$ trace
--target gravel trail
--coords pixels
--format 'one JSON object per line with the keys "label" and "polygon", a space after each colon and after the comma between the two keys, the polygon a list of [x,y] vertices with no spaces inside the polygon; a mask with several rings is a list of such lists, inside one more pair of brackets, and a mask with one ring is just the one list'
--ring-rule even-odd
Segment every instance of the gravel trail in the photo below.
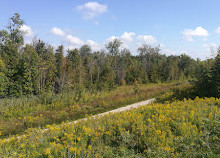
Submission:
{"label": "gravel trail", "polygon": [[80,122],[79,121],[87,120],[89,118],[94,117],[92,118],[101,117],[110,113],[117,113],[129,110],[132,108],[137,108],[141,106],[146,105],[154,101],[156,99],[154,98],[146,100],[145,101],[139,102],[132,104],[116,109],[102,113],[91,116],[90,117],[77,120],[76,120],[68,123],[70,124],[74,123],[73,124]]}
{"label": "gravel trail", "polygon": [[[150,99],[148,99],[148,100],[132,104],[116,109],[102,113],[87,117],[88,118],[84,118],[69,122],[69,124],[75,124],[81,121],[86,121],[88,119],[93,117],[94,118],[101,117],[110,113],[117,113],[121,112],[126,111],[132,108],[137,108],[141,106],[146,105],[154,101],[156,99],[154,98]],[[49,130],[46,128],[41,130],[43,131],[42,132]],[[19,139],[24,136],[26,135],[22,135],[17,137]],[[6,141],[9,141],[9,139],[6,139]]]}

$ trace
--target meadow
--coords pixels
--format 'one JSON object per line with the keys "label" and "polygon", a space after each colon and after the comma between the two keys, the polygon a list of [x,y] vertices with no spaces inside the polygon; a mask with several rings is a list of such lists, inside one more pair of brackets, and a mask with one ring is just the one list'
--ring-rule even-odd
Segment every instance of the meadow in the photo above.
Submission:
{"label": "meadow", "polygon": [[[150,27],[150,25],[155,26],[155,21],[146,20],[149,34],[134,27],[145,26],[143,20],[139,22],[134,20],[149,14],[152,7],[159,5],[140,3],[119,5],[117,1],[114,11],[114,2],[104,3],[92,2],[84,3],[69,5],[73,9],[82,14],[83,24],[82,28],[78,13],[74,21],[74,26],[65,22],[64,18],[72,19],[65,15],[56,15],[55,13],[67,13],[68,7],[64,2],[66,11],[62,12],[61,2],[56,10],[49,11],[47,7],[40,6],[43,18],[34,18],[26,24],[19,13],[15,13],[10,17],[7,25],[0,26],[0,158],[13,157],[65,158],[78,157],[84,158],[145,157],[171,157],[220,158],[220,98],[220,48],[215,44],[208,44],[207,37],[215,33],[220,34],[220,27],[215,28],[201,25],[194,28],[178,21],[179,27],[175,25],[175,29],[170,29],[173,39],[179,39],[180,31],[184,40],[196,44],[200,37],[204,43],[201,47],[192,45],[185,51],[168,49],[171,42],[166,42],[169,35],[169,30],[156,33],[167,26],[170,19],[162,21],[161,27]],[[165,2],[161,4],[165,10],[157,17],[173,17],[172,10],[168,7],[177,8],[179,15],[191,15],[189,5],[182,4],[177,6]],[[104,115],[98,118],[92,115],[98,114],[141,101],[152,99],[153,103],[123,112]],[[22,5],[19,0],[19,5],[1,5],[11,7],[2,12],[2,17],[14,10],[18,11],[22,10],[22,16],[27,17],[36,11],[37,5]],[[114,32],[115,36],[106,35],[110,38],[96,41],[104,25],[97,25],[95,29],[88,24],[91,22],[100,23],[104,20],[111,25],[104,28],[110,34]],[[132,15],[128,14],[121,20],[116,11],[122,11],[118,7],[123,6],[130,7]],[[125,32],[122,27],[114,26],[132,26],[126,23],[121,25],[117,22],[126,22],[126,21],[135,23],[132,32]],[[192,16],[196,9],[198,15],[203,15],[200,4],[199,10],[192,6]],[[216,13],[208,11],[211,16],[207,16],[209,21]],[[203,50],[210,47],[210,57]],[[94,36],[94,41],[89,36],[86,32],[91,32]],[[102,14],[103,19],[91,20]],[[202,4],[206,8],[212,3]],[[172,49],[183,49],[181,45]],[[153,6],[147,9],[140,9],[147,6]],[[178,38],[173,36],[177,30]],[[47,12],[54,16],[43,15]],[[61,40],[61,45],[54,44],[54,39],[56,44]],[[83,14],[87,15],[91,18],[85,18]],[[106,18],[108,14],[114,18]],[[98,33],[93,32],[99,27]],[[173,41],[177,44],[186,43]],[[149,19],[159,19],[153,16]],[[45,36],[38,37],[36,33]],[[20,6],[16,10],[13,6]],[[184,16],[180,19],[184,23]],[[28,9],[20,8],[28,6]],[[184,9],[187,13],[181,13]],[[43,27],[43,25],[54,28]],[[154,28],[152,33],[150,28]],[[192,56],[187,55],[189,52]]]}
{"label": "meadow", "polygon": [[110,114],[100,118],[89,118],[88,120],[73,124],[66,122],[59,125],[47,125],[47,130],[32,128],[26,130],[25,135],[20,137],[14,136],[0,140],[0,154],[4,157],[107,157],[192,157],[220,157],[220,151],[220,99],[210,98],[203,99],[198,97],[194,100],[172,101],[172,103],[155,103],[120,113],[114,114]]}
{"label": "meadow", "polygon": [[144,85],[144,84],[133,86],[121,86],[111,91],[102,91],[98,93],[94,93],[84,92],[81,97],[81,99],[77,99],[78,95],[72,92],[55,95],[44,94],[38,97],[34,96],[22,98],[2,99],[0,101],[0,106],[1,110],[0,115],[0,125],[1,137],[17,134],[25,131],[26,129],[35,127],[42,128],[49,124],[58,124],[64,121],[70,120],[68,121],[79,119],[84,117],[88,115],[95,114],[117,108],[126,105],[158,96],[164,92],[174,88],[189,85],[186,83],[170,83],[166,84],[152,84]]}

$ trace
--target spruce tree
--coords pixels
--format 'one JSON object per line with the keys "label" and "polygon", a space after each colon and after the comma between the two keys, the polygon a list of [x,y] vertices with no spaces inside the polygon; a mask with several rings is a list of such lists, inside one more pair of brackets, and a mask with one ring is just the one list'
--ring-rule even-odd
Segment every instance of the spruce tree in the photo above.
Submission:
{"label": "spruce tree", "polygon": [[33,46],[29,45],[26,45],[20,59],[19,66],[19,71],[20,79],[19,79],[21,87],[22,87],[22,93],[23,95],[32,94],[37,94],[38,92],[38,81],[39,69],[39,65],[38,61],[39,61],[38,55],[36,51]]}
{"label": "spruce tree", "polygon": [[62,44],[61,47],[60,45],[56,51],[55,55],[56,61],[56,71],[55,86],[55,92],[57,93],[61,92],[64,88],[65,80],[65,63],[64,52],[64,48]]}
{"label": "spruce tree", "polygon": [[20,27],[24,24],[23,20],[20,19],[20,15],[16,12],[12,18],[10,18],[9,26],[8,24],[7,29],[8,30],[4,30],[0,31],[0,37],[1,55],[5,63],[6,71],[7,84],[5,93],[9,96],[20,96],[21,94],[21,87],[19,84],[18,66],[19,60],[19,51],[24,42],[23,34],[24,34],[20,29]]}

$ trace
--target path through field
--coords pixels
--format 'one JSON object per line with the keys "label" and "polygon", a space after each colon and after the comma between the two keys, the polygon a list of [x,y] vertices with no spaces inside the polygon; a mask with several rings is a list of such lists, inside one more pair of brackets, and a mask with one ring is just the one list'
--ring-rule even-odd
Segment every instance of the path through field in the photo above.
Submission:
{"label": "path through field", "polygon": [[[148,100],[136,103],[129,105],[116,109],[102,113],[98,114],[85,118],[77,120],[70,122],[69,123],[69,124],[73,124],[77,123],[81,121],[85,121],[89,118],[93,117],[94,118],[101,117],[110,113],[116,113],[126,111],[132,108],[137,108],[141,106],[146,105],[154,101],[156,99],[154,98],[150,99],[148,99]],[[49,130],[46,128],[45,130],[44,128],[42,132]],[[20,138],[26,135],[21,135],[23,136],[18,136],[18,138]],[[6,139],[6,141],[9,141],[9,139]]]}
{"label": "path through field", "polygon": [[137,108],[141,106],[146,105],[154,101],[155,99],[156,98],[151,98],[153,99],[150,99],[140,102],[132,104],[116,109],[102,113],[91,116],[87,118],[80,119],[75,121],[69,122],[71,124],[73,123],[74,124],[80,121],[86,120],[91,117],[97,118],[95,117],[101,117],[110,113],[116,113],[126,111],[132,108]]}

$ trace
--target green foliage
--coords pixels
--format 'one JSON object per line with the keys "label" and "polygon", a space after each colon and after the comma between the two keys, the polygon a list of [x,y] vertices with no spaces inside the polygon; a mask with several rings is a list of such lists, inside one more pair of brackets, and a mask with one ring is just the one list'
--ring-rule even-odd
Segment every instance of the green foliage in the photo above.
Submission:
{"label": "green foliage", "polygon": [[210,80],[212,80],[208,83],[211,83],[210,88],[212,89],[212,93],[214,97],[218,97],[219,99],[220,95],[220,49],[219,47],[218,54],[215,58],[214,64],[212,68],[211,69],[211,73]]}
{"label": "green foliage", "polygon": [[101,90],[105,90],[103,89],[109,90],[113,89],[115,87],[116,75],[114,70],[112,69],[110,60],[107,59],[109,59],[108,57],[103,65],[102,71],[100,73],[100,78],[98,84],[98,89]]}
{"label": "green foliage", "polygon": [[119,52],[119,49],[122,43],[120,40],[116,39],[112,40],[114,41],[109,42],[106,46],[106,47],[108,50],[110,54],[110,55],[114,56],[118,56]]}
{"label": "green foliage", "polygon": [[[219,98],[220,96],[220,49],[218,49],[218,53],[214,60],[208,61],[207,62],[203,64],[203,67],[205,67],[205,68],[202,72],[198,80],[195,85],[195,89],[198,95],[199,95],[202,97],[206,96],[207,97],[215,97]],[[205,65],[204,64],[208,64],[208,66],[204,66]]]}
{"label": "green foliage", "polygon": [[7,25],[7,30],[4,30],[0,31],[0,43],[1,55],[4,62],[5,63],[6,71],[5,75],[7,79],[7,84],[5,92],[6,95],[13,96],[19,96],[20,94],[20,90],[21,86],[19,84],[18,73],[19,53],[19,49],[23,44],[23,32],[20,31],[20,27],[24,24],[23,20],[20,19],[20,15],[16,13],[15,13],[13,17],[11,18],[8,27]]}
{"label": "green foliage", "polygon": [[176,100],[181,101],[183,101],[185,99],[195,99],[197,96],[197,94],[194,88],[194,85],[193,85],[189,83],[185,83],[185,84],[178,85],[175,87],[167,91],[162,95],[158,97],[157,98],[157,102],[161,103],[172,102]]}

